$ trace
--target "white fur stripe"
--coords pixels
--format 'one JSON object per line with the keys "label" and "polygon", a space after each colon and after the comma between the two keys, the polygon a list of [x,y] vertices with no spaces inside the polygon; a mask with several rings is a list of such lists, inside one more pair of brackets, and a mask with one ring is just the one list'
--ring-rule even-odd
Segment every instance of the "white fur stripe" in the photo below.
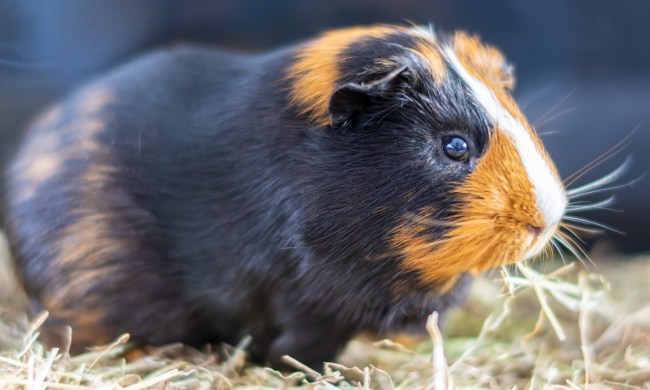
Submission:
{"label": "white fur stripe", "polygon": [[531,134],[520,121],[516,120],[502,105],[491,90],[483,83],[468,72],[462,65],[451,48],[446,46],[444,53],[447,60],[460,77],[465,81],[477,101],[484,109],[493,126],[503,131],[513,142],[518,151],[534,193],[538,209],[545,219],[546,225],[549,229],[560,221],[564,213],[567,202],[566,195],[563,187],[531,137]]}

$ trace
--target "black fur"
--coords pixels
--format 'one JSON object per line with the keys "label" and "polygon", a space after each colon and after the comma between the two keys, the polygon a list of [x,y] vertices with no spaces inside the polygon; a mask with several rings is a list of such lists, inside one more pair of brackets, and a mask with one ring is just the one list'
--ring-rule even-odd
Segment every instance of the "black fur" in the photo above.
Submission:
{"label": "black fur", "polygon": [[[434,286],[420,284],[416,271],[402,268],[400,255],[390,243],[392,229],[427,206],[436,209],[431,218],[450,218],[455,201],[449,190],[469,173],[488,140],[488,125],[452,71],[441,85],[435,85],[421,64],[407,53],[408,37],[396,36],[392,43],[373,39],[348,49],[340,63],[346,75],[330,105],[335,125],[314,127],[288,103],[289,80],[286,71],[294,57],[295,47],[257,56],[240,56],[202,48],[176,48],[146,56],[97,81],[64,103],[58,123],[35,127],[29,132],[8,178],[9,233],[20,272],[30,296],[41,303],[85,272],[102,270],[74,295],[61,297],[74,314],[52,313],[54,323],[74,323],[74,317],[92,309],[102,310],[95,327],[109,338],[128,331],[136,342],[157,344],[178,341],[199,345],[208,342],[237,343],[245,334],[254,337],[250,352],[255,359],[281,365],[281,355],[288,354],[314,367],[333,357],[351,336],[362,329],[383,332],[408,328],[423,329],[426,316],[435,310],[442,312],[461,298],[469,278],[463,275],[452,291],[439,295]],[[31,198],[18,195],[26,185],[20,167],[36,157],[34,150],[50,134],[64,134],[56,148],[81,149],[74,122],[83,114],[84,92],[105,87],[113,98],[97,114],[104,126],[94,139],[100,146],[95,152],[68,157],[55,173],[42,181]],[[80,243],[79,257],[64,265],[53,264],[63,240],[83,240],[85,236],[69,237],[64,233],[79,220],[98,221],[107,240]],[[468,163],[453,162],[442,154],[441,137],[452,132],[463,135],[475,152]],[[392,73],[372,65],[377,55],[398,57],[399,63]],[[86,171],[106,167],[99,180],[81,179]],[[428,230],[432,241],[444,234],[444,229],[434,226]]]}

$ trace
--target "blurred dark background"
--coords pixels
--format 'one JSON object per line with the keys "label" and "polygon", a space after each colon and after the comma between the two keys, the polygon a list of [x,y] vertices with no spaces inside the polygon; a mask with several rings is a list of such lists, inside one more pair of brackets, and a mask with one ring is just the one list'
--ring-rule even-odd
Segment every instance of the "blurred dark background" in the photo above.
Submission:
{"label": "blurred dark background", "polygon": [[[413,22],[419,24],[433,23],[436,28],[444,30],[465,29],[498,46],[516,67],[518,80],[515,95],[532,123],[536,125],[564,178],[611,148],[637,128],[624,150],[587,175],[581,182],[587,182],[612,170],[631,154],[634,162],[623,181],[631,181],[650,169],[650,0],[555,0],[533,1],[509,0],[488,1],[474,0],[391,0],[289,0],[213,1],[191,0],[62,0],[58,1],[0,0],[0,157],[3,169],[14,150],[21,131],[37,112],[93,76],[144,51],[178,42],[201,42],[244,51],[259,51],[294,42],[330,28],[356,24]],[[618,212],[594,212],[587,216],[625,231],[624,235],[608,233],[598,239],[602,246],[627,251],[650,250],[650,176],[616,191]]]}

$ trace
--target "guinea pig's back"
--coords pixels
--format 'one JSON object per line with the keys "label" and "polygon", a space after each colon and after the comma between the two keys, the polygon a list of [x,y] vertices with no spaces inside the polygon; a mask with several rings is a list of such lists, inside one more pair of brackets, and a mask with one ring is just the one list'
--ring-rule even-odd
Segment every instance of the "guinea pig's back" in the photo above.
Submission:
{"label": "guinea pig's back", "polygon": [[188,282],[178,278],[206,258],[228,249],[228,240],[218,243],[218,220],[233,226],[233,217],[224,217],[224,211],[242,207],[241,192],[231,172],[240,169],[244,143],[255,145],[264,143],[245,122],[254,103],[246,90],[260,78],[259,63],[262,57],[245,57],[202,48],[179,47],[145,56],[97,80],[39,118],[28,132],[7,175],[8,231],[14,247],[14,255],[26,289],[40,308],[50,310],[51,324],[89,330],[87,334],[75,334],[76,345],[106,342],[115,336],[114,325],[133,330],[135,337],[151,343],[200,339],[185,289]]}

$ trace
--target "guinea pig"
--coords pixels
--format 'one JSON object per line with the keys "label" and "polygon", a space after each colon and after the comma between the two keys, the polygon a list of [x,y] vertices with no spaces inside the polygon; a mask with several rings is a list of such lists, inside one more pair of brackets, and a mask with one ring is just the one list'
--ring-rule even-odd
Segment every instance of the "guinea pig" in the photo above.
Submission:
{"label": "guinea pig", "polygon": [[248,352],[254,360],[280,366],[286,353],[314,368],[332,359],[357,331],[382,333],[424,327],[426,316],[435,311],[441,313],[461,300],[474,272],[533,257],[547,246],[566,209],[567,195],[553,163],[511,96],[514,80],[512,69],[498,50],[463,32],[441,35],[420,27],[380,26],[337,29],[296,45],[256,55],[233,54],[206,47],[173,47],[140,57],[89,84],[40,117],[28,131],[9,170],[6,185],[7,228],[20,277],[35,309],[50,311],[46,330],[54,342],[69,325],[73,330],[72,351],[108,341],[127,331],[136,343],[154,345],[177,341],[195,345],[224,342],[234,344],[247,334],[253,338]]}

